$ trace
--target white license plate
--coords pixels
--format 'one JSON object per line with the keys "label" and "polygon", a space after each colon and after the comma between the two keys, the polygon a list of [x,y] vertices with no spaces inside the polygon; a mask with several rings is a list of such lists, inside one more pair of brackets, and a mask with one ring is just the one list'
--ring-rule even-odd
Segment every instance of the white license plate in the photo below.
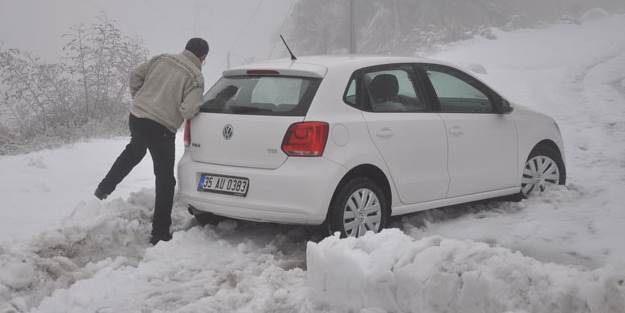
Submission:
{"label": "white license plate", "polygon": [[249,189],[249,178],[228,176],[213,174],[200,174],[198,185],[198,191],[209,192],[232,195],[244,197],[246,196]]}

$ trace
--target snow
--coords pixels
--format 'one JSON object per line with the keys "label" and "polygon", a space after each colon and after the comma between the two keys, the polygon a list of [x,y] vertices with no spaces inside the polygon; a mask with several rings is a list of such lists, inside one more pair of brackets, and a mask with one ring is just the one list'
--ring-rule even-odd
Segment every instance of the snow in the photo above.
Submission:
{"label": "snow", "polygon": [[537,313],[564,313],[587,312],[616,313],[625,311],[625,273],[606,268],[590,271],[579,270],[568,266],[541,262],[505,248],[493,247],[488,244],[442,238],[437,236],[416,240],[395,229],[383,231],[378,235],[369,234],[361,238],[340,239],[336,237],[327,238],[318,244],[309,243],[307,248],[308,284],[314,291],[314,298],[318,302],[355,311],[365,308],[376,308],[394,312],[452,312],[475,313],[504,312],[514,310],[521,310]]}
{"label": "snow", "polygon": [[625,180],[625,95],[618,87],[625,76],[625,39],[620,34],[625,24],[623,16],[585,23],[582,27],[574,25],[558,25],[544,30],[527,30],[497,34],[498,40],[477,39],[459,43],[433,56],[450,62],[482,65],[488,70],[479,75],[512,100],[554,116],[560,125],[565,142],[569,178],[567,186],[554,188],[542,196],[517,203],[481,203],[429,211],[402,218],[397,224],[409,237],[396,231],[367,238],[342,240],[332,238],[308,247],[308,281],[318,301],[354,310],[369,307],[379,307],[391,311],[426,312],[501,312],[509,310],[535,312],[625,312],[625,289],[623,285],[625,269],[625,247],[622,243],[625,214],[623,209]]}
{"label": "snow", "polygon": [[232,244],[218,239],[217,235],[197,227],[175,237],[172,242],[158,246],[147,251],[141,263],[136,267],[121,266],[113,265],[99,271],[91,279],[78,282],[66,290],[57,290],[51,297],[44,300],[36,312],[92,312],[100,310],[115,312],[137,312],[143,310],[165,312],[199,312],[208,310],[215,312],[228,312],[236,310],[252,312],[273,312],[276,307],[287,313],[300,304],[293,303],[292,299],[303,292],[302,284],[304,273],[301,269],[288,271],[282,268],[281,263],[268,251],[263,253],[251,243]]}
{"label": "snow", "polygon": [[[25,239],[38,233],[43,228],[51,228],[58,225],[64,217],[68,216],[79,202],[94,199],[93,192],[127,142],[127,138],[115,138],[113,139],[101,139],[78,143],[53,150],[43,150],[25,155],[3,156],[0,160],[0,173],[4,174],[0,182],[0,199],[3,199],[0,214],[1,225],[0,230],[0,241]],[[148,154],[111,196],[111,198],[126,197],[132,192],[154,186],[154,182],[151,159]],[[178,138],[177,154],[179,159],[183,151],[182,140]]]}
{"label": "snow", "polygon": [[507,32],[495,31],[497,40],[479,38],[450,45],[431,57],[465,65],[515,103],[520,103],[555,117],[564,136],[568,173],[567,187],[554,187],[543,195],[517,203],[492,201],[432,210],[394,219],[391,230],[357,239],[327,238],[319,242],[310,228],[225,220],[217,226],[198,227],[178,203],[174,209],[173,240],[151,247],[148,242],[153,200],[153,180],[150,162],[145,160],[106,202],[94,201],[91,192],[126,143],[126,139],[94,140],[58,149],[0,158],[0,295],[0,312],[424,312],[625,312],[625,247],[622,243],[625,221],[625,65],[625,16],[613,16],[572,24],[561,24],[542,29]]}
{"label": "snow", "polygon": [[477,74],[482,74],[486,75],[487,74],[487,70],[486,69],[483,65],[474,63],[470,64],[466,64],[468,65],[459,64],[463,67],[468,70]]}
{"label": "snow", "polygon": [[[479,39],[458,43],[433,57],[453,62],[479,63],[487,68],[488,74],[479,76],[512,101],[530,107],[554,117],[559,125],[564,139],[568,178],[566,188],[557,188],[538,198],[518,203],[477,204],[442,210],[436,210],[404,218],[402,225],[406,232],[416,238],[438,235],[451,238],[469,239],[497,244],[546,262],[555,262],[594,268],[611,264],[625,267],[625,246],[620,242],[623,237],[625,191],[625,93],[616,87],[625,77],[625,38],[621,35],[625,25],[625,17],[617,16],[598,21],[588,22],[581,25],[557,25],[548,29],[519,31],[499,34],[496,41]],[[447,217],[455,210],[464,210],[466,214]],[[426,227],[414,227],[425,222]]]}
{"label": "snow", "polygon": [[606,17],[610,15],[607,11],[601,8],[594,8],[585,12],[580,18],[581,21],[584,22],[592,21],[601,19]]}
{"label": "snow", "polygon": [[37,302],[48,295],[49,290],[68,287],[76,281],[90,276],[104,267],[122,264],[136,264],[142,256],[149,238],[150,224],[149,218],[153,192],[144,191],[131,195],[127,201],[119,199],[102,203],[93,200],[79,204],[71,214],[64,220],[58,228],[49,230],[35,236],[27,243],[0,246],[0,263],[3,269],[0,273],[0,282],[9,288],[3,292],[0,288],[0,299],[7,301],[4,308],[0,304],[0,311],[11,305],[25,311],[27,307],[22,307],[17,300],[22,300],[26,303]]}
{"label": "snow", "polygon": [[[118,199],[106,202],[90,201],[81,203],[59,228],[42,233],[23,245],[10,245],[3,248],[0,261],[4,268],[16,264],[30,274],[22,276],[9,270],[1,270],[0,312],[26,312],[36,303],[40,303],[32,312],[196,312],[211,308],[216,312],[227,312],[243,308],[250,312],[291,312],[306,301],[303,243],[309,238],[304,228],[226,221],[214,227],[199,228],[189,218],[183,207],[176,206],[173,216],[173,240],[151,247],[148,242],[150,230],[151,208],[154,195],[150,190],[132,193],[127,200]],[[4,276],[11,280],[18,280],[18,284],[5,284]]]}
{"label": "snow", "polygon": [[4,270],[0,274],[0,282],[7,287],[14,289],[21,289],[31,284],[34,280],[34,269],[32,264],[25,260],[20,261],[10,261],[4,264]]}

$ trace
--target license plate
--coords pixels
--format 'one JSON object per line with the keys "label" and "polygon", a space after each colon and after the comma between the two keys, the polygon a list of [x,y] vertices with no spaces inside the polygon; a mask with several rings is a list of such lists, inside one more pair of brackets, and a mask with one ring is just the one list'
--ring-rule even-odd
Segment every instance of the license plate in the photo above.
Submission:
{"label": "license plate", "polygon": [[198,191],[217,193],[245,197],[247,194],[249,187],[249,178],[228,176],[213,174],[201,174],[198,183]]}

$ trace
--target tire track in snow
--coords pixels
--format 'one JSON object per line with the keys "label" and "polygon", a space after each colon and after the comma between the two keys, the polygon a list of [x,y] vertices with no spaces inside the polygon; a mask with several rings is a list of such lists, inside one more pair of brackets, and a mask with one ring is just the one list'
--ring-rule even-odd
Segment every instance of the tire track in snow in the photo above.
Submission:
{"label": "tire track in snow", "polygon": [[[590,123],[605,118],[609,121],[615,119],[622,122],[622,115],[618,114],[614,115],[615,111],[619,113],[625,112],[625,81],[625,46],[587,65],[570,70],[571,79],[564,79],[562,88],[569,88],[580,96],[582,100],[577,100],[578,104],[575,108],[582,109],[576,112],[581,114],[570,114],[569,118],[579,117]],[[587,120],[588,115],[593,117],[592,121]],[[600,90],[603,92],[596,92]]]}
{"label": "tire track in snow", "polygon": [[615,185],[625,186],[625,89],[622,84],[625,80],[625,42],[620,47],[615,48],[613,52],[595,62],[593,62],[579,70],[572,80],[567,82],[579,97],[575,110],[568,115],[568,119],[578,121],[574,124],[583,131],[577,135],[587,142],[576,147],[580,150],[573,153],[575,164],[587,179],[606,181],[606,187],[591,191],[596,194],[604,193],[605,200],[617,199],[618,192],[606,190]]}

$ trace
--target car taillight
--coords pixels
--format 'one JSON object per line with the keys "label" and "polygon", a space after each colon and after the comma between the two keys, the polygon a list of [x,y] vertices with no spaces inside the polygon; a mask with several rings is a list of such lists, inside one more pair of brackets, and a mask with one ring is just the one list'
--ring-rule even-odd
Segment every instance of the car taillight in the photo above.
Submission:
{"label": "car taillight", "polygon": [[186,120],[185,122],[184,131],[184,143],[185,147],[188,147],[190,145],[191,141],[191,122],[190,120]]}
{"label": "car taillight", "polygon": [[322,122],[300,122],[291,125],[287,131],[282,145],[282,149],[288,156],[307,157],[315,157],[322,156],[327,142],[329,127],[328,123]]}

